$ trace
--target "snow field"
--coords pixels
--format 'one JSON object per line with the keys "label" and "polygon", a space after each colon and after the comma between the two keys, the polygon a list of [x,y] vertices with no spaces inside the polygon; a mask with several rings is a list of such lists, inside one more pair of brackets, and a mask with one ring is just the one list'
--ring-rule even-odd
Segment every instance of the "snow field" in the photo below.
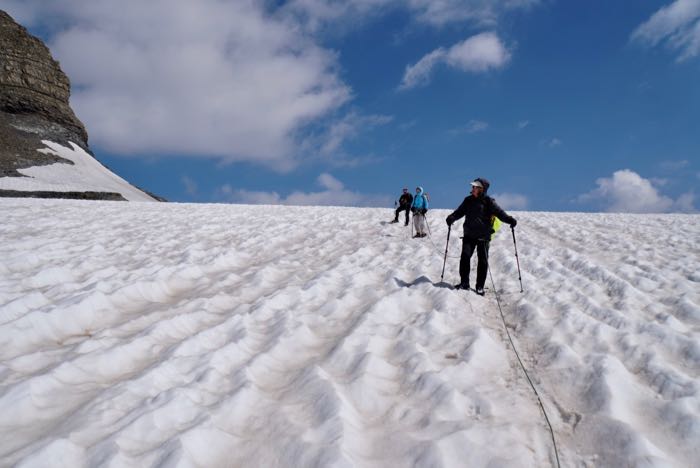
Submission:
{"label": "snow field", "polygon": [[82,192],[87,191],[120,193],[127,201],[155,201],[152,197],[131,185],[126,181],[109,170],[79,146],[71,142],[69,147],[47,140],[41,142],[47,147],[36,150],[42,153],[55,155],[71,162],[67,163],[62,162],[44,166],[37,166],[18,170],[25,177],[0,177],[0,189],[26,191]]}
{"label": "snow field", "polygon": [[[394,213],[380,209],[95,202],[1,199],[4,216],[0,238],[0,465],[37,466],[552,466],[554,455],[548,428],[506,338],[490,280],[485,298],[446,287],[458,280],[459,230],[452,230],[445,283],[440,283],[448,210],[430,211],[431,238],[410,239],[410,227],[386,224]],[[505,226],[490,249],[492,272],[510,330],[548,411],[564,466],[690,466],[700,458],[700,397],[698,393],[700,305],[697,241],[700,237],[699,216],[518,213],[518,243],[525,293],[520,293],[511,234]]]}

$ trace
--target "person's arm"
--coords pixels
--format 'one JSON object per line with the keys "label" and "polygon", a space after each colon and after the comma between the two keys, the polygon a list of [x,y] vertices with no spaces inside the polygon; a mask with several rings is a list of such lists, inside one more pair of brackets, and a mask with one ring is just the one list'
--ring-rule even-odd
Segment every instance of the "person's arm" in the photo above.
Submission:
{"label": "person's arm", "polygon": [[494,199],[490,199],[491,201],[491,208],[494,215],[502,221],[508,224],[513,228],[517,225],[517,220],[513,217],[509,215],[498,205]]}
{"label": "person's arm", "polygon": [[467,201],[468,197],[466,197],[457,209],[450,214],[446,219],[447,224],[450,225],[461,218],[465,215]]}

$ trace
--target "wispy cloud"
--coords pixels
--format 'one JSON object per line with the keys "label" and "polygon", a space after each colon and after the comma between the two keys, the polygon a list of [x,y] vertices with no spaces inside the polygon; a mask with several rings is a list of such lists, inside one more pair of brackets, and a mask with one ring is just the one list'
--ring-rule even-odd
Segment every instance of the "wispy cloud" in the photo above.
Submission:
{"label": "wispy cloud", "polygon": [[441,28],[447,25],[466,22],[478,25],[494,26],[502,16],[512,11],[528,9],[541,3],[541,0],[386,0],[292,0],[285,3],[283,10],[301,22],[307,30],[314,31],[332,26],[336,28],[349,28],[370,18],[397,11],[406,11],[417,23],[426,24],[435,28]]}
{"label": "wispy cloud", "polygon": [[522,120],[517,123],[517,126],[518,130],[522,130],[528,126],[529,126],[530,122],[529,120]]}
{"label": "wispy cloud", "polygon": [[198,186],[196,182],[191,178],[190,177],[185,175],[186,176],[182,176],[181,180],[183,184],[185,187],[185,192],[189,195],[193,196],[197,194],[198,190]]}
{"label": "wispy cloud", "polygon": [[552,137],[552,138],[547,139],[543,142],[547,147],[551,148],[555,148],[562,145],[563,144],[562,140],[556,137]]}
{"label": "wispy cloud", "polygon": [[406,131],[416,126],[418,122],[416,119],[410,121],[402,123],[397,127],[402,131]]}
{"label": "wispy cloud", "polygon": [[448,49],[439,48],[427,54],[414,64],[407,66],[402,80],[399,86],[400,91],[428,84],[434,68],[438,65],[443,64],[451,68],[472,73],[480,73],[501,68],[507,64],[510,59],[511,54],[495,33],[485,32],[471,37],[454,45]]}
{"label": "wispy cloud", "polygon": [[667,160],[659,163],[660,168],[665,171],[676,172],[688,167],[690,163],[688,160]]}
{"label": "wispy cloud", "polygon": [[253,191],[242,189],[235,189],[228,184],[221,187],[217,190],[217,198],[223,201],[247,204],[301,205],[310,206],[363,206],[376,207],[391,206],[392,200],[391,196],[372,194],[365,194],[347,189],[342,182],[330,174],[323,173],[318,176],[316,183],[322,190],[309,192],[295,191],[285,197],[280,196],[277,192]]}
{"label": "wispy cloud", "polygon": [[331,123],[321,137],[320,153],[325,156],[329,156],[337,153],[345,141],[353,138],[359,134],[387,124],[393,121],[393,117],[385,115],[362,115],[355,112],[350,112],[342,118]]}
{"label": "wispy cloud", "polygon": [[700,0],[677,0],[657,11],[644,23],[635,29],[631,37],[633,41],[654,46],[663,43],[678,54],[677,61],[684,61],[700,55]]}
{"label": "wispy cloud", "polygon": [[592,203],[608,212],[649,213],[676,212],[695,212],[694,201],[695,195],[691,192],[684,194],[676,200],[661,194],[651,181],[642,177],[632,170],[626,169],[614,172],[610,178],[600,178],[596,180],[597,187],[589,192],[576,198],[579,203]]}
{"label": "wispy cloud", "polygon": [[524,210],[528,208],[529,204],[529,199],[525,195],[513,193],[498,193],[493,195],[493,197],[502,208],[506,210]]}
{"label": "wispy cloud", "polygon": [[483,132],[489,128],[489,124],[485,121],[475,120],[472,119],[465,125],[461,127],[454,129],[449,132],[452,134],[461,134],[465,133],[468,134],[473,134]]}

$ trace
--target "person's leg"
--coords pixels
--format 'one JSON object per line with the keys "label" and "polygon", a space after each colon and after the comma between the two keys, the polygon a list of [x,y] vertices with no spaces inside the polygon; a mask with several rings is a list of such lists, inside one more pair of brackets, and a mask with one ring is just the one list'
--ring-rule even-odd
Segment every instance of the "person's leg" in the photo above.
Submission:
{"label": "person's leg", "polygon": [[477,269],[477,274],[476,287],[477,291],[483,290],[485,284],[486,278],[488,271],[488,259],[489,241],[479,241],[477,244],[477,258],[478,262]]}
{"label": "person's leg", "polygon": [[470,266],[470,260],[474,250],[475,246],[475,242],[465,237],[463,239],[459,270],[461,282],[460,283],[462,287],[468,288],[469,284]]}
{"label": "person's leg", "polygon": [[413,224],[415,233],[414,237],[420,237],[420,216],[418,213],[414,213],[413,218]]}
{"label": "person's leg", "polygon": [[402,209],[400,205],[395,211],[395,217],[393,221],[394,222],[398,222],[398,218],[400,213]]}
{"label": "person's leg", "polygon": [[409,222],[409,216],[410,210],[408,206],[405,206],[404,208],[406,213],[405,214],[405,226],[407,226]]}

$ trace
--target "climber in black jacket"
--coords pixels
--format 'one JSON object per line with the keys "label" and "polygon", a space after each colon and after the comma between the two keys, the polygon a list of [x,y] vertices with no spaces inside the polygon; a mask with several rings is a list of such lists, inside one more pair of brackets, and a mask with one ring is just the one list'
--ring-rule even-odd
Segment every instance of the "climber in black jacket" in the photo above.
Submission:
{"label": "climber in black jacket", "polygon": [[398,201],[398,207],[395,211],[395,218],[390,223],[399,223],[399,215],[401,211],[406,211],[405,218],[405,226],[407,226],[409,221],[409,211],[411,208],[413,201],[413,196],[409,193],[407,188],[403,188],[403,192]]}
{"label": "climber in black jacket", "polygon": [[478,261],[476,283],[476,293],[484,296],[484,287],[488,270],[488,252],[490,239],[493,232],[492,223],[494,216],[514,228],[517,223],[516,219],[506,213],[490,196],[486,195],[490,183],[485,178],[477,178],[471,184],[471,195],[467,196],[458,208],[445,219],[449,227],[461,217],[465,217],[463,243],[459,269],[461,281],[454,287],[458,289],[469,289],[470,260],[473,253],[476,248]]}

